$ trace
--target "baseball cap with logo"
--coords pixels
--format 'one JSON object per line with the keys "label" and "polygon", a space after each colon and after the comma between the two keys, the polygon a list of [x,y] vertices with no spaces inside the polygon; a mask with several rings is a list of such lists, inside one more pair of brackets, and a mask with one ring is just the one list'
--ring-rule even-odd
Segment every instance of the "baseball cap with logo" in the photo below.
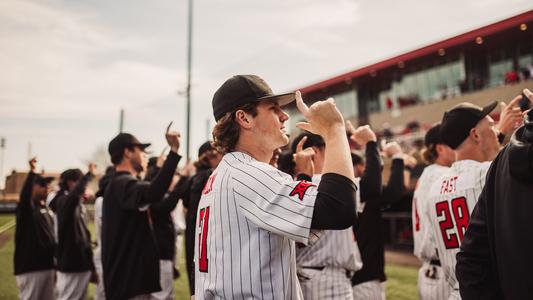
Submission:
{"label": "baseball cap with logo", "polygon": [[471,103],[466,102],[460,103],[444,114],[441,124],[440,134],[442,141],[453,149],[457,149],[470,134],[470,130],[474,127],[497,106],[497,102],[493,101],[484,107],[480,107]]}
{"label": "baseball cap with logo", "polygon": [[111,140],[108,146],[108,153],[112,156],[121,152],[128,147],[132,147],[136,146],[140,148],[144,151],[148,147],[152,144],[148,143],[142,143],[134,136],[128,133],[119,133],[116,137]]}
{"label": "baseball cap with logo", "polygon": [[274,94],[269,86],[263,79],[256,75],[236,75],[226,81],[215,93],[212,101],[213,113],[216,121],[223,117],[226,113],[231,112],[240,107],[247,104],[267,100],[275,100],[281,106],[288,104],[295,100],[295,93],[277,94],[279,95]]}

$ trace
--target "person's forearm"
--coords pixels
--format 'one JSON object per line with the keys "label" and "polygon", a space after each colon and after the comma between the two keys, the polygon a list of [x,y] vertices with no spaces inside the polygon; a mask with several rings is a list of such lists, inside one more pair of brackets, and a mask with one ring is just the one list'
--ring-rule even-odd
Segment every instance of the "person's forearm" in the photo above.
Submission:
{"label": "person's forearm", "polygon": [[381,200],[382,205],[388,205],[393,204],[401,200],[403,195],[405,191],[404,180],[404,163],[402,159],[392,159],[391,171],[388,183],[383,189]]}
{"label": "person's forearm", "polygon": [[144,203],[153,203],[161,200],[167,191],[172,179],[178,163],[181,158],[181,156],[175,152],[171,151],[167,157],[163,166],[157,175],[153,180],[144,195]]}
{"label": "person's forearm", "polygon": [[351,161],[350,150],[344,126],[344,125],[331,129],[331,133],[324,137],[326,145],[325,152],[325,160],[322,174],[331,173],[338,174],[348,178],[353,182],[355,178],[354,177],[353,167]]}
{"label": "person's forearm", "polygon": [[376,201],[381,195],[382,182],[381,169],[381,161],[378,149],[377,142],[373,141],[367,143],[365,151],[365,158],[366,164],[365,169],[360,181],[360,196],[362,202],[367,202],[367,200],[372,200]]}
{"label": "person's forearm", "polygon": [[64,205],[69,208],[73,209],[79,204],[89,182],[93,177],[92,173],[87,173],[83,176],[82,176],[78,182],[73,190],[69,193],[67,197],[68,199]]}
{"label": "person's forearm", "polygon": [[34,181],[35,173],[32,171],[30,171],[27,176],[24,184],[20,194],[19,205],[21,207],[29,207],[31,199],[32,190],[32,186]]}

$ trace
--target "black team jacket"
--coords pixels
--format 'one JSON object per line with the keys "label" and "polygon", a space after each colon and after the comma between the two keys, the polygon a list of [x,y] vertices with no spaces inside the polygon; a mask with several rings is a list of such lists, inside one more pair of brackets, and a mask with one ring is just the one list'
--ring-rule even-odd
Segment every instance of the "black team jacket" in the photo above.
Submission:
{"label": "black team jacket", "polygon": [[181,157],[177,154],[171,151],[160,171],[151,183],[139,180],[127,172],[116,172],[111,179],[104,193],[102,225],[102,262],[105,294],[107,299],[126,299],[136,296],[160,291],[159,256],[155,238],[152,231],[147,210],[150,204],[162,200],[170,184],[177,165]]}
{"label": "black team jacket", "polygon": [[14,263],[14,275],[20,275],[26,273],[45,270],[55,269],[54,254],[56,244],[54,235],[53,218],[50,211],[46,205],[35,204],[32,200],[32,191],[35,177],[35,173],[30,172],[27,177],[21,191],[19,202],[16,209],[16,223],[15,240]]}
{"label": "black team jacket", "polygon": [[[405,190],[404,181],[404,163],[402,159],[392,159],[391,174],[387,185],[383,187],[381,195],[366,197],[363,193],[363,186],[361,183],[361,200],[365,206],[363,212],[358,217],[353,227],[355,236],[360,250],[363,263],[362,269],[356,272],[352,279],[352,285],[356,285],[365,282],[374,280],[385,281],[386,277],[384,271],[384,246],[381,214],[384,207],[400,200]],[[365,173],[370,166],[373,173],[377,171],[379,172],[377,176],[381,176],[381,162],[379,158],[370,160],[368,147],[367,145],[366,160],[366,166]],[[376,176],[375,174],[367,174],[367,176]],[[377,160],[378,166],[368,164],[375,164]]]}
{"label": "black team jacket", "polygon": [[509,143],[499,154],[493,162],[488,172],[485,186],[471,215],[469,225],[463,239],[460,251],[457,255],[456,274],[459,282],[462,299],[531,299],[533,295],[533,273],[531,269],[531,255],[533,251],[533,147],[531,143],[522,143],[523,127],[515,132]]}
{"label": "black team jacket", "polygon": [[150,206],[150,211],[153,231],[155,236],[159,254],[159,260],[174,260],[175,253],[176,233],[174,222],[171,214],[178,202],[183,197],[185,186],[189,178],[182,176],[177,183],[173,190],[165,195],[165,197],[161,201],[154,203]]}
{"label": "black team jacket", "polygon": [[55,204],[57,216],[58,228],[57,263],[57,270],[65,273],[74,272],[82,272],[94,270],[91,242],[91,237],[85,221],[86,214],[81,203],[82,198],[88,183],[94,176],[88,173],[79,180],[74,188],[71,192],[61,191],[61,194],[55,197]]}

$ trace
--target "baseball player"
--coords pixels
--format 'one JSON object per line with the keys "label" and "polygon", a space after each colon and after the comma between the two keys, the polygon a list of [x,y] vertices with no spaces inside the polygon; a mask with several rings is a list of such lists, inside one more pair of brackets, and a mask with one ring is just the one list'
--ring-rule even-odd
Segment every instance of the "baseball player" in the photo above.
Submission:
{"label": "baseball player", "polygon": [[[85,220],[86,214],[82,201],[87,185],[94,176],[96,169],[96,164],[90,163],[88,167],[88,171],[84,176],[80,169],[70,169],[64,172],[64,176],[60,183],[61,188],[54,200],[57,214],[58,228],[58,242],[56,254],[57,258],[57,281],[58,299],[62,300],[71,299],[82,299],[86,298],[87,287],[90,279],[94,271],[93,255],[91,247],[91,237]],[[70,178],[74,180],[66,180]]]}
{"label": "baseball player", "polygon": [[[225,155],[205,185],[198,208],[195,248],[195,297],[199,299],[223,298],[228,299],[303,299],[296,271],[295,242],[307,244],[316,240],[318,235],[315,230],[349,228],[355,219],[355,184],[343,119],[333,100],[319,101],[308,108],[304,103],[299,92],[275,96],[264,80],[254,75],[237,75],[226,81],[216,92],[213,99],[213,110],[217,123],[213,131],[214,143]],[[280,106],[294,101],[295,96],[298,108],[309,123],[298,123],[300,128],[323,136],[327,145],[322,178],[318,187],[310,182],[293,180],[291,176],[280,171],[269,165],[274,150],[289,143],[282,124],[289,118]],[[296,156],[297,165],[304,162],[306,175],[312,175],[311,155]]]}
{"label": "baseball player", "polygon": [[35,173],[37,160],[33,158],[29,162],[30,169],[20,194],[20,199],[16,209],[16,221],[14,263],[14,272],[19,292],[19,299],[39,299],[50,300],[54,299],[55,273],[54,252],[56,244],[54,233],[52,213],[45,203],[48,192],[48,186],[54,177],[43,177]]}
{"label": "baseball player", "polygon": [[419,270],[418,279],[418,287],[419,295],[421,300],[443,300],[448,299],[450,291],[449,286],[445,279],[435,247],[426,242],[426,249],[422,249],[421,246],[426,236],[428,230],[431,230],[431,225],[422,212],[429,203],[428,194],[432,184],[444,173],[455,160],[455,152],[448,146],[443,143],[440,137],[440,124],[435,124],[425,135],[425,144],[426,148],[423,153],[423,159],[432,164],[425,168],[418,181],[413,197],[412,214],[414,245],[414,254],[422,261],[422,265]]}
{"label": "baseball player", "polygon": [[424,240],[421,244],[421,248],[424,249],[435,246],[447,281],[451,289],[449,299],[460,299],[458,283],[455,274],[456,255],[458,251],[469,222],[470,215],[485,183],[485,177],[491,162],[499,152],[500,147],[498,139],[498,133],[489,114],[496,106],[497,102],[493,102],[482,108],[469,103],[461,103],[444,114],[440,131],[443,142],[457,152],[457,159],[432,185],[429,191],[429,200],[425,210],[426,217],[432,228],[428,232],[429,238]]}
{"label": "baseball player", "polygon": [[[533,204],[531,195],[533,194],[533,110],[530,110],[524,126],[515,131],[508,145],[504,148],[493,162],[488,172],[485,186],[479,199],[472,213],[468,229],[465,234],[461,249],[457,256],[456,272],[460,287],[461,296],[466,299],[530,299],[532,295],[533,276],[529,259],[533,250],[533,229],[530,225],[532,221]],[[527,88],[523,93],[533,103],[533,95]]]}
{"label": "baseball player", "polygon": [[[353,299],[351,280],[353,273],[361,268],[362,262],[352,228],[342,230],[325,230],[318,241],[312,245],[306,246],[298,244],[296,250],[296,260],[298,271],[298,275],[302,288],[304,299]],[[326,145],[320,136],[308,133],[302,133],[293,140],[293,153],[299,153],[303,151],[313,151],[314,174],[311,181],[315,184],[320,183]],[[365,144],[370,141],[375,141],[376,137],[367,125],[355,131],[358,139],[363,140]],[[379,174],[379,154],[376,147],[374,147],[376,162],[377,174]],[[378,194],[380,184],[375,185]],[[370,178],[380,182],[379,178]]]}
{"label": "baseball player", "polygon": [[104,192],[101,239],[102,243],[101,254],[105,294],[107,299],[150,299],[150,294],[161,290],[160,282],[158,249],[153,235],[147,210],[151,204],[160,201],[168,190],[170,184],[180,157],[177,153],[179,146],[179,133],[170,131],[170,124],[165,135],[167,142],[171,149],[159,173],[150,183],[138,180],[137,176],[146,169],[146,159],[144,151],[150,144],[140,143],[132,134],[120,133],[110,141],[108,148],[115,171]]}

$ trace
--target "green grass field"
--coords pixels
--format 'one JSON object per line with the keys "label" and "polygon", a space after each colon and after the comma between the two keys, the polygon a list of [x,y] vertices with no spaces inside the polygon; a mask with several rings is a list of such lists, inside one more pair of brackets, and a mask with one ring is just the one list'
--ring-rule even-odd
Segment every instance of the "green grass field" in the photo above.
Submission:
{"label": "green grass field", "polygon": [[[417,269],[413,268],[393,265],[386,265],[386,272],[388,279],[386,286],[387,298],[397,300],[418,299],[416,286],[417,274]],[[14,235],[14,227],[0,235],[0,299],[18,299],[18,294],[13,269]],[[175,281],[175,286],[176,299],[189,299],[189,294],[184,262],[184,255],[180,256],[180,270],[182,275],[179,279]],[[0,227],[4,224],[14,219],[13,215],[0,215]],[[93,299],[95,288],[92,284],[89,287],[89,299]],[[90,227],[92,232],[92,225]]]}

